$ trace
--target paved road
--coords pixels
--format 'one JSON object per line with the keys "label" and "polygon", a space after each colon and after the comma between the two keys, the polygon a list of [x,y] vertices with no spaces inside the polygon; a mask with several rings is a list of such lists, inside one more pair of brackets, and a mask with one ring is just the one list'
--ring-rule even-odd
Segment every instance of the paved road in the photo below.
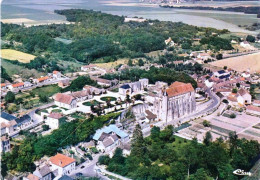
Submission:
{"label": "paved road", "polygon": [[252,54],[260,52],[259,50],[255,50],[255,51],[244,52],[231,54],[225,54],[223,55],[223,59],[234,57],[236,57],[246,55]]}
{"label": "paved road", "polygon": [[[105,176],[104,176],[96,171],[96,164],[98,161],[99,156],[103,155],[102,154],[98,154],[94,156],[92,161],[87,161],[76,167],[76,170],[74,171],[73,172],[70,176],[72,177],[76,177],[77,172],[78,173],[83,173],[81,174],[85,177],[98,177],[103,180],[108,180],[110,179]],[[80,168],[82,167],[84,166],[84,168]]]}

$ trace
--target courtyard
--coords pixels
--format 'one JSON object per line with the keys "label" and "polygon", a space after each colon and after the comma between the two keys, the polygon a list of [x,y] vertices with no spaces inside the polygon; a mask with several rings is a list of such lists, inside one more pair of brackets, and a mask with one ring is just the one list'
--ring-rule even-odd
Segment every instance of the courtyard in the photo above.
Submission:
{"label": "courtyard", "polygon": [[[239,138],[244,138],[252,140],[256,140],[260,143],[260,118],[255,116],[248,115],[245,113],[237,113],[235,118],[232,118],[221,115],[220,116],[217,111],[211,115],[189,122],[192,125],[187,128],[183,129],[178,132],[180,135],[185,136],[190,138],[197,137],[198,141],[203,141],[204,138],[207,131],[211,131],[212,139],[215,140],[220,137],[227,139],[229,135],[230,132],[236,132]],[[203,120],[204,122],[205,120],[209,122],[211,126],[207,127],[206,128],[203,124]]]}

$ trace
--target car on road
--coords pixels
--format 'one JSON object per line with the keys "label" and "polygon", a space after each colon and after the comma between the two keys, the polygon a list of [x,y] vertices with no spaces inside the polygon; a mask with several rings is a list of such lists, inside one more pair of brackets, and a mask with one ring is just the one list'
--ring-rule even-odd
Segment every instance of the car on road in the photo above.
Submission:
{"label": "car on road", "polygon": [[80,173],[76,173],[77,178],[78,177],[80,177],[84,174]]}
{"label": "car on road", "polygon": [[81,169],[85,168],[85,166],[81,166]]}
{"label": "car on road", "polygon": [[99,169],[96,169],[97,173],[99,173],[104,176],[106,174]]}

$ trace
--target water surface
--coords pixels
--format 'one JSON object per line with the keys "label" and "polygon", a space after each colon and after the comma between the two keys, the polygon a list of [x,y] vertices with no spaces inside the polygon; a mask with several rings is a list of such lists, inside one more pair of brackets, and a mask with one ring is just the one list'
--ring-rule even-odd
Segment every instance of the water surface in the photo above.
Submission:
{"label": "water surface", "polygon": [[[97,10],[116,15],[122,15],[131,17],[136,16],[151,19],[156,19],[165,21],[182,22],[192,25],[204,27],[211,27],[219,29],[228,29],[232,32],[253,33],[237,26],[238,25],[249,25],[255,22],[259,22],[255,15],[249,15],[241,13],[232,12],[214,11],[186,10],[173,9],[165,8],[161,8],[156,5],[141,3],[137,0],[72,0],[34,0],[3,0],[2,5],[2,10],[1,14],[3,20],[22,18],[32,20],[24,23],[27,24],[34,24],[51,23],[66,22],[65,17],[53,13],[54,9],[59,9],[80,8]],[[212,4],[226,4],[223,2],[208,2]],[[247,2],[247,4],[255,5],[258,2]],[[241,2],[232,2],[242,6]]]}

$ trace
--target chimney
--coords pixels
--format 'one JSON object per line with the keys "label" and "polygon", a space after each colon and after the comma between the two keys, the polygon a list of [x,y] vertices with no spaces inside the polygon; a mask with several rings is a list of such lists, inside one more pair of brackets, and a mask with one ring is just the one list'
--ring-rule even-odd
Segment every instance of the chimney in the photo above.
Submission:
{"label": "chimney", "polygon": [[59,161],[59,165],[61,166],[62,165],[62,161],[60,159]]}

